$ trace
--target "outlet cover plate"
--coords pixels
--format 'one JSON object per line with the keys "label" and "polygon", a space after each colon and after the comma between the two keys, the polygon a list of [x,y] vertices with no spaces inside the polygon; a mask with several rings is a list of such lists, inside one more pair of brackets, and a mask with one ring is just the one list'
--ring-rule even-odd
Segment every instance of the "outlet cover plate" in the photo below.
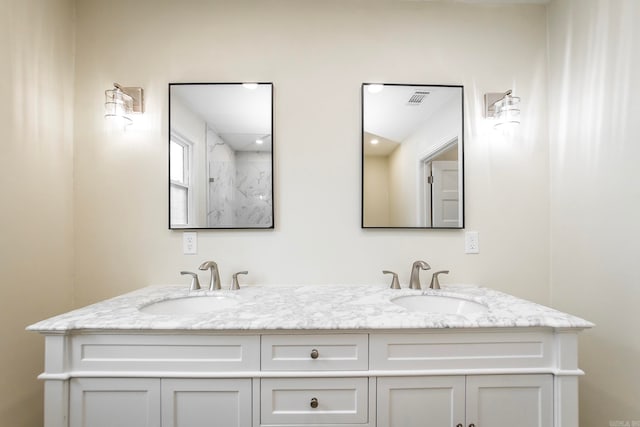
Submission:
{"label": "outlet cover plate", "polygon": [[193,255],[197,254],[197,232],[183,232],[183,254],[188,255]]}
{"label": "outlet cover plate", "polygon": [[480,252],[479,247],[479,233],[476,231],[465,231],[465,253],[470,254],[477,254]]}

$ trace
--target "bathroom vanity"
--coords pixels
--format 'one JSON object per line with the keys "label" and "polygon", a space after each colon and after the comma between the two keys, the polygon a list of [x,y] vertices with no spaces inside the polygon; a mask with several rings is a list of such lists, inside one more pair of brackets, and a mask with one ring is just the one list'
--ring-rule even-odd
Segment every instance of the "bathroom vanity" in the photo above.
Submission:
{"label": "bathroom vanity", "polygon": [[[415,426],[488,427],[524,426],[539,427],[578,427],[578,398],[577,333],[593,324],[570,315],[485,288],[458,286],[430,292],[429,308],[406,308],[391,301],[402,296],[421,296],[422,291],[388,289],[381,286],[250,286],[237,291],[192,291],[176,286],[150,287],[49,319],[28,327],[46,335],[45,392],[45,427],[156,427],[214,426],[271,427],[411,427]],[[459,305],[439,304],[441,296]]]}

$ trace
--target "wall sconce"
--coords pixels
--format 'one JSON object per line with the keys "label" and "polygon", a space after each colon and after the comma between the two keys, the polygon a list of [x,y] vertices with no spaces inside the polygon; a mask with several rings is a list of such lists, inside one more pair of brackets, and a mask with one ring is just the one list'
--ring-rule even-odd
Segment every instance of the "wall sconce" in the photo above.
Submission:
{"label": "wall sconce", "polygon": [[134,113],[143,113],[143,90],[139,87],[123,87],[117,83],[114,83],[114,89],[105,90],[105,118],[115,118],[124,122],[125,126],[132,123],[132,119],[131,115]]}
{"label": "wall sconce", "polygon": [[521,98],[512,96],[512,90],[509,90],[503,93],[487,93],[484,95],[485,107],[485,118],[492,118],[497,120],[493,128],[497,128],[505,124],[514,125],[520,124],[520,111],[519,106]]}

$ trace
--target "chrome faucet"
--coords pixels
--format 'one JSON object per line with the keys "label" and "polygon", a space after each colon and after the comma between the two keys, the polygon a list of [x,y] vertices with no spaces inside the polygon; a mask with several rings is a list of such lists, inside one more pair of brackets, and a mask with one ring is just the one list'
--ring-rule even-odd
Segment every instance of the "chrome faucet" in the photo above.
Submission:
{"label": "chrome faucet", "polygon": [[204,261],[199,267],[200,270],[205,270],[209,269],[211,273],[209,287],[210,291],[216,290],[220,290],[221,288],[220,278],[217,264],[213,261]]}
{"label": "chrome faucet", "polygon": [[409,288],[412,289],[420,290],[421,288],[419,274],[420,270],[429,270],[431,267],[424,261],[415,261],[412,266],[409,285]]}

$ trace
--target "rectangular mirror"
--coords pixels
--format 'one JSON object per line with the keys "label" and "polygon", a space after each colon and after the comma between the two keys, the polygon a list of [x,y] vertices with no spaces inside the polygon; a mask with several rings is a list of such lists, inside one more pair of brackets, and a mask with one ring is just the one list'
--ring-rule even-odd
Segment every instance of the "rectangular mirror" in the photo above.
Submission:
{"label": "rectangular mirror", "polygon": [[363,83],[362,88],[362,228],[464,228],[463,111],[463,87],[448,85],[420,85]]}
{"label": "rectangular mirror", "polygon": [[169,229],[204,229],[274,228],[273,181],[273,83],[170,83],[169,91]]}

